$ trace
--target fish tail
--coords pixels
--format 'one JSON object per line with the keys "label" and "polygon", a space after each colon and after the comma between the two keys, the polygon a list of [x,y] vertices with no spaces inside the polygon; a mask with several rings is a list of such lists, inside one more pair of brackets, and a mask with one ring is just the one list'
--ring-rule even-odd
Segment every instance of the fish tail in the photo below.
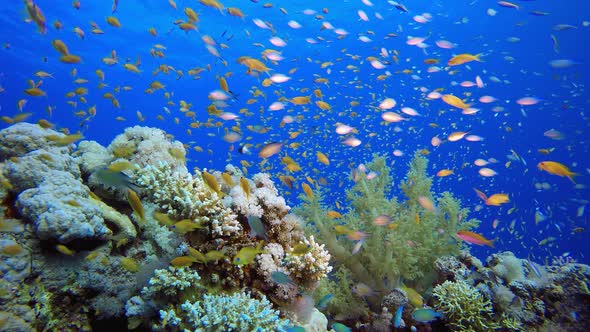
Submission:
{"label": "fish tail", "polygon": [[485,61],[481,60],[481,56],[483,56],[483,53],[479,53],[475,55],[475,60],[479,62],[483,62]]}
{"label": "fish tail", "polygon": [[492,248],[495,248],[494,244],[498,239],[498,237],[495,238],[490,240],[485,244]]}
{"label": "fish tail", "polygon": [[571,172],[572,173],[570,173],[567,175],[566,176],[573,182],[571,183],[577,184],[574,179],[574,177],[579,175],[579,174]]}

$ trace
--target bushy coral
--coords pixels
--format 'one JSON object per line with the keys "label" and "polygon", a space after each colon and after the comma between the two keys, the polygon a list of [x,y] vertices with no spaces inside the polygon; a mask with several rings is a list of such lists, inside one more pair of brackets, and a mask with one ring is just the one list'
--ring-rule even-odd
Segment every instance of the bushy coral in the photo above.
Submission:
{"label": "bushy coral", "polygon": [[476,332],[491,331],[501,326],[493,319],[493,310],[491,301],[485,298],[478,290],[462,280],[454,282],[447,281],[435,287],[433,291],[433,296],[435,299],[435,308],[444,314],[446,320],[449,327],[455,331]]}
{"label": "bushy coral", "polygon": [[[478,225],[479,221],[467,218],[468,209],[460,209],[460,201],[447,192],[438,197],[431,192],[431,180],[426,173],[427,161],[423,156],[416,154],[410,165],[406,180],[400,186],[407,199],[403,202],[391,196],[392,180],[385,158],[376,156],[365,168],[379,175],[370,178],[363,170],[355,170],[354,184],[347,192],[350,209],[342,218],[335,221],[327,215],[329,208],[322,204],[322,191],[315,191],[313,197],[302,197],[306,202],[295,212],[314,223],[308,223],[309,234],[314,234],[319,241],[325,244],[331,255],[339,265],[336,269],[346,269],[355,284],[361,282],[375,289],[377,296],[367,298],[376,312],[380,312],[381,298],[395,288],[401,286],[401,281],[421,292],[428,288],[434,277],[434,261],[440,256],[458,254],[463,246],[453,236],[459,230],[470,229]],[[364,232],[366,237],[362,243],[350,240],[334,231],[336,225],[345,226],[346,232]],[[436,210],[429,210],[419,205],[419,197],[425,197],[435,203]],[[385,216],[391,222],[386,225],[377,225],[373,222],[377,216]],[[361,246],[358,253],[353,254],[354,245]],[[343,300],[334,298],[336,303]],[[365,301],[359,298],[358,303]],[[353,294],[347,295],[358,298]]]}
{"label": "bushy coral", "polygon": [[302,255],[298,254],[287,253],[284,259],[285,265],[289,271],[292,278],[299,284],[313,284],[319,281],[326,275],[331,272],[332,268],[329,263],[331,257],[327,250],[324,249],[324,245],[316,242],[313,235],[304,239],[303,243],[310,248],[308,253]]}
{"label": "bushy coral", "polygon": [[506,282],[508,284],[514,281],[522,281],[526,279],[524,270],[523,261],[515,256],[512,252],[506,251],[507,252],[498,253],[488,257],[487,262],[488,266],[497,277],[503,278]]}

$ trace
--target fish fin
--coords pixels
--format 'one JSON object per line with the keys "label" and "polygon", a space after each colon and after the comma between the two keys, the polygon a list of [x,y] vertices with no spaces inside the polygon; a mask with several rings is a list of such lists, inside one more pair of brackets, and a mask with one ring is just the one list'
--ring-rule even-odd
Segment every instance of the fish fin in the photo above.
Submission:
{"label": "fish fin", "polygon": [[488,243],[486,243],[489,247],[494,248],[495,248],[494,244],[498,239],[498,237],[495,238],[490,240],[489,239]]}

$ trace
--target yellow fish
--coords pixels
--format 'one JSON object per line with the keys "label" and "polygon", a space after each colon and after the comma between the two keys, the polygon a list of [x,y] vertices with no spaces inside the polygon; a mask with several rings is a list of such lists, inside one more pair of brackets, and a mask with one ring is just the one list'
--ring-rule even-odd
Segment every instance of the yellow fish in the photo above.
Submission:
{"label": "yellow fish", "polygon": [[135,213],[139,216],[141,220],[145,220],[144,209],[142,204],[137,194],[132,190],[128,188],[128,201],[131,207]]}
{"label": "yellow fish", "polygon": [[502,204],[509,202],[509,198],[507,194],[501,193],[497,193],[499,194],[494,194],[490,196],[485,200],[485,204],[487,205],[494,206],[499,206]]}
{"label": "yellow fish", "polygon": [[126,257],[121,257],[120,259],[120,263],[122,267],[126,270],[130,272],[138,272],[140,269],[139,265],[137,263],[134,259]]}
{"label": "yellow fish", "polygon": [[317,151],[319,152],[316,152],[317,160],[325,165],[329,165],[329,160],[326,155],[321,152]]}
{"label": "yellow fish", "polygon": [[263,242],[262,240],[256,247],[247,247],[241,248],[239,252],[234,256],[232,263],[235,265],[249,265],[254,259],[257,255],[261,253],[266,253],[262,250]]}
{"label": "yellow fish", "polygon": [[185,219],[175,223],[172,227],[175,231],[181,234],[185,234],[189,232],[191,232],[197,229],[201,229],[205,227],[200,224],[189,219]]}
{"label": "yellow fish", "polygon": [[213,191],[219,195],[221,194],[220,187],[216,178],[211,174],[203,170],[202,175],[203,180],[208,187]]}
{"label": "yellow fish", "polygon": [[303,190],[307,197],[312,198],[314,197],[313,192],[313,191],[310,186],[306,183],[302,183],[301,187],[302,187]]}
{"label": "yellow fish", "polygon": [[461,99],[453,95],[449,94],[445,94],[440,98],[447,104],[458,108],[463,109],[469,108],[470,104],[465,104]]}
{"label": "yellow fish", "polygon": [[250,196],[250,187],[248,181],[243,177],[241,177],[240,180],[240,186],[244,192],[248,201],[249,198]]}
{"label": "yellow fish", "polygon": [[181,256],[175,258],[170,262],[172,266],[177,267],[182,267],[189,266],[198,261],[193,257],[189,256]]}

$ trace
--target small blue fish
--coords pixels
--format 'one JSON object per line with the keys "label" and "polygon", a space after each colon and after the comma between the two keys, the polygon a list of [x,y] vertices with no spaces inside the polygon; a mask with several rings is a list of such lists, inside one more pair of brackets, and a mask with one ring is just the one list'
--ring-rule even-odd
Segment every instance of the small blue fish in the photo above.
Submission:
{"label": "small blue fish", "polygon": [[412,316],[413,320],[419,322],[423,323],[427,323],[435,320],[438,318],[443,318],[442,314],[431,309],[421,308],[422,309],[417,309],[413,312]]}
{"label": "small blue fish", "polygon": [[263,239],[268,242],[268,239],[266,235],[266,230],[260,218],[255,216],[248,216],[248,224],[251,230],[250,235],[252,237],[259,237]]}
{"label": "small blue fish", "polygon": [[351,332],[351,329],[345,325],[341,323],[336,322],[331,325],[331,326],[334,331],[339,332]]}
{"label": "small blue fish", "polygon": [[527,263],[529,266],[533,271],[538,278],[542,278],[542,274],[540,270],[536,265],[536,264],[532,262],[528,257],[527,259]]}
{"label": "small blue fish", "polygon": [[284,328],[285,332],[305,332],[305,328],[304,328],[300,326],[288,326]]}
{"label": "small blue fish", "polygon": [[404,307],[402,304],[401,306],[397,308],[396,313],[395,311],[394,319],[393,323],[395,328],[397,328],[401,327],[402,315]]}
{"label": "small blue fish", "polygon": [[287,284],[296,285],[294,281],[286,274],[280,271],[275,271],[271,273],[271,277],[272,281],[278,284]]}
{"label": "small blue fish", "polygon": [[317,308],[318,310],[322,310],[326,309],[327,306],[329,301],[333,298],[333,294],[327,294],[319,300],[317,304]]}
{"label": "small blue fish", "polygon": [[128,188],[137,191],[141,191],[142,187],[132,182],[128,175],[122,172],[115,172],[107,168],[98,170],[93,173],[96,179],[101,183],[107,186],[115,187],[120,189],[124,189]]}

